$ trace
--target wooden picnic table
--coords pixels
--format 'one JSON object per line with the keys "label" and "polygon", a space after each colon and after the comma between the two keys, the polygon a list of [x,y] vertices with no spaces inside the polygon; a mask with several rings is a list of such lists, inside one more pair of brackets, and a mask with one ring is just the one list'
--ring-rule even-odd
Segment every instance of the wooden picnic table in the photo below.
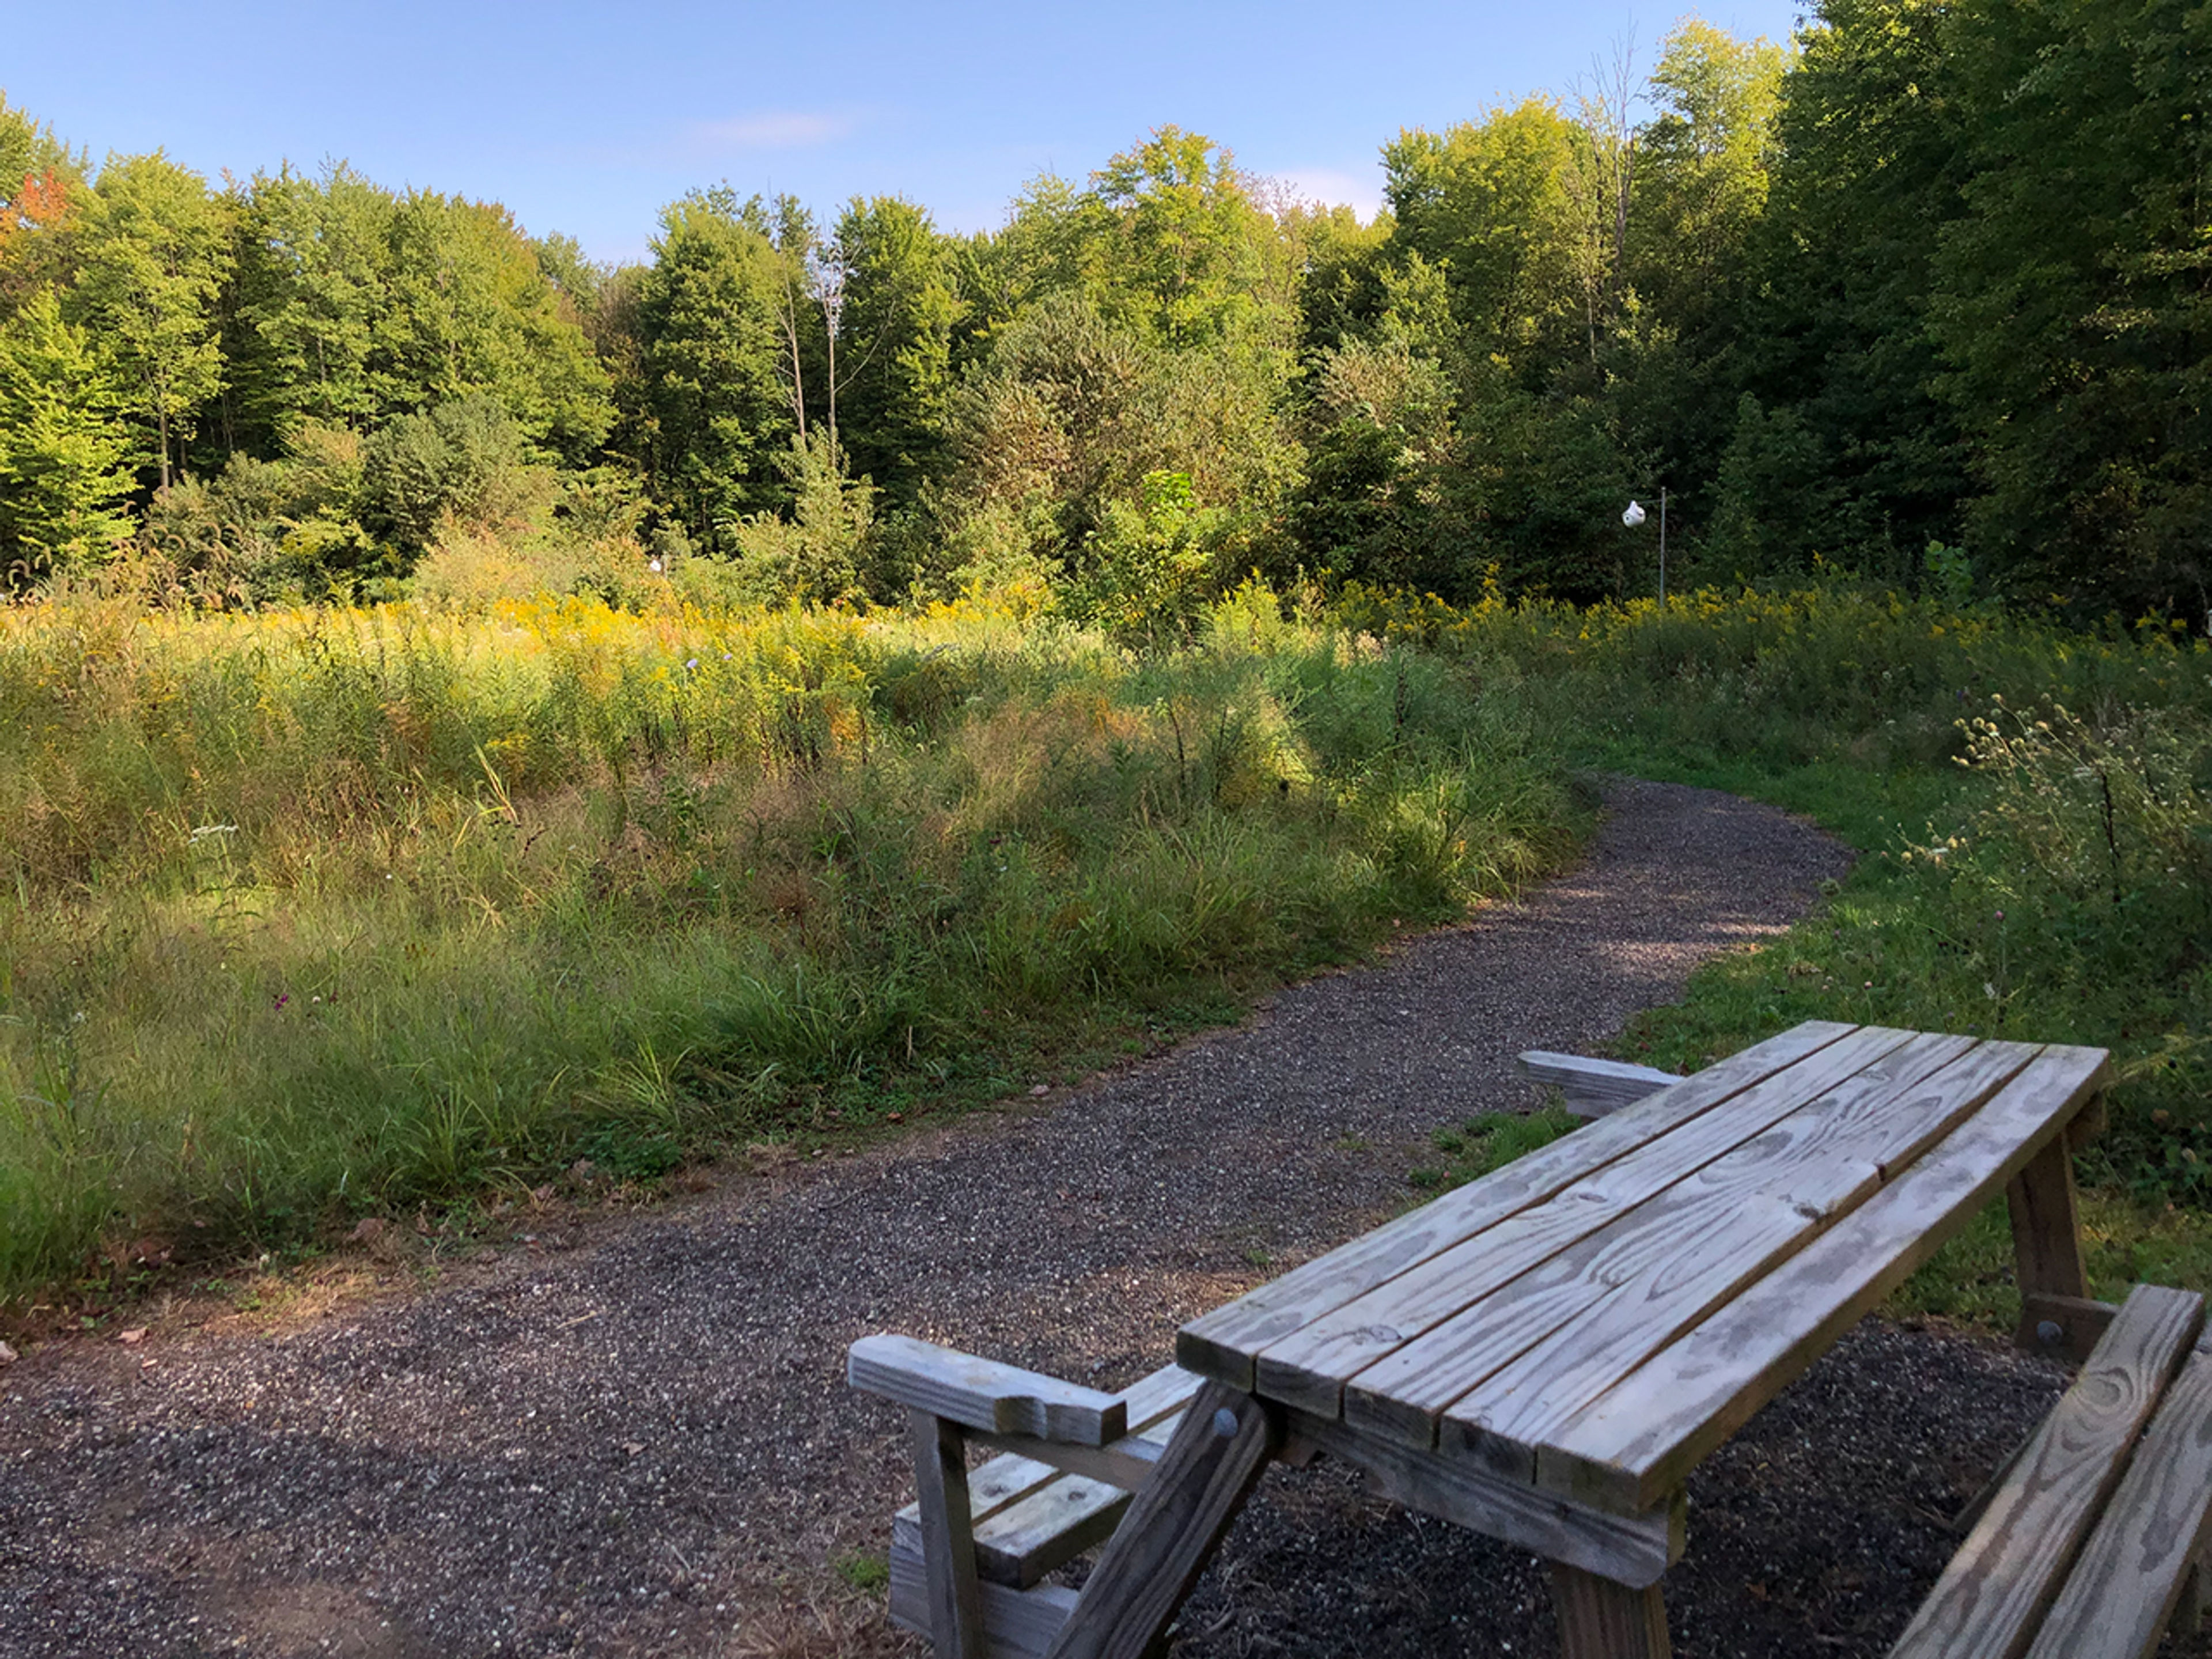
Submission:
{"label": "wooden picnic table", "polygon": [[2108,1073],[2106,1051],[1813,1021],[1722,1061],[1334,1250],[1182,1328],[1176,1361],[1205,1379],[1049,1650],[1054,1656],[1140,1656],[1157,1642],[1267,1462],[1321,1451],[1359,1466],[1383,1493],[1548,1559],[1567,1659],[1644,1659],[1668,1652],[1660,1579],[1686,1546],[1685,1480],[1696,1466],[2001,1191],[2009,1198],[2027,1340],[2080,1357],[2110,1316],[2087,1298],[2069,1157]]}

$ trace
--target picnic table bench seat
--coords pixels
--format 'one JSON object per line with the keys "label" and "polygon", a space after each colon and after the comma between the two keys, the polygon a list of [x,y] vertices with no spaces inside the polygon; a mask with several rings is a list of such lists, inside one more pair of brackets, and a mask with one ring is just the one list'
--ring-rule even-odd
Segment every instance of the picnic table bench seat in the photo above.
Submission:
{"label": "picnic table bench seat", "polygon": [[[894,1622],[928,1637],[945,1629],[936,1607],[946,1590],[939,1563],[971,1551],[977,1603],[956,1616],[963,1626],[972,1613],[981,1646],[965,1650],[996,1659],[1032,1659],[1043,1654],[1073,1611],[1078,1592],[1042,1582],[1049,1573],[1108,1539],[1129,1506],[1132,1489],[1156,1461],[1204,1380],[1170,1364],[1118,1394],[1096,1395],[1109,1429],[1095,1443],[1045,1437],[988,1460],[965,1475],[967,1550],[953,1534],[952,1516],[939,1535],[926,1512],[927,1492],[896,1513],[890,1555],[890,1613]],[[947,1401],[933,1389],[933,1380],[956,1366],[1000,1390],[990,1410],[1003,1421],[996,1401],[1073,1385],[904,1338],[870,1337],[854,1345],[848,1371],[854,1386],[890,1398],[930,1420],[915,1424],[918,1462],[933,1456],[942,1420],[934,1414]],[[1018,1443],[970,1401],[957,1402],[953,1424],[960,1437],[989,1445]]]}
{"label": "picnic table bench seat", "polygon": [[1546,1050],[1529,1050],[1516,1055],[1516,1070],[1529,1081],[1559,1091],[1565,1108],[1574,1115],[1586,1120],[1606,1115],[1683,1080],[1675,1074],[1643,1065]]}
{"label": "picnic table bench seat", "polygon": [[1904,1659],[2148,1659],[2178,1610],[2199,1597],[2208,1512],[2212,1510],[2212,1342],[2203,1339],[2203,1298],[2191,1292],[2138,1285],[2118,1310],[2072,1384],[1978,1504],[1978,1519],[1890,1656]]}

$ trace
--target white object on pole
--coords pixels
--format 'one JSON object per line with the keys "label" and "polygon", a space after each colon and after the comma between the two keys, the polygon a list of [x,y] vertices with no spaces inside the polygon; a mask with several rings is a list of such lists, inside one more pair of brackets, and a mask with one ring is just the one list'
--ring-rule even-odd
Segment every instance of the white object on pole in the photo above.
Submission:
{"label": "white object on pole", "polygon": [[1622,515],[1622,521],[1627,526],[1635,527],[1644,522],[1647,515],[1644,510],[1638,502],[1632,499]]}

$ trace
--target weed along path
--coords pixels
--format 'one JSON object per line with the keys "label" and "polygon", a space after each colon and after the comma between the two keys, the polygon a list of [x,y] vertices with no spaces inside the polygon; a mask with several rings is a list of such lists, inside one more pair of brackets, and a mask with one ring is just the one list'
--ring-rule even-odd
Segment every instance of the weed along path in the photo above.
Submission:
{"label": "weed along path", "polygon": [[[109,1334],[45,1345],[0,1373],[0,1655],[793,1655],[921,1651],[884,1623],[874,1580],[908,1476],[900,1423],[842,1384],[845,1346],[867,1331],[899,1329],[1115,1389],[1166,1360],[1177,1323],[1359,1230],[1408,1196],[1405,1176],[1429,1132],[1482,1109],[1528,1104],[1510,1059],[1525,1048],[1588,1048],[1679,988],[1695,963],[1784,927],[1846,861],[1836,843],[1784,816],[1707,791],[1622,781],[1586,863],[1528,898],[1280,994],[1253,1021],[1073,1091],[778,1176],[742,1177],[695,1200],[465,1267],[421,1293],[358,1299],[258,1324],[160,1320],[131,1345]],[[2057,1393],[2056,1370],[1990,1346],[1868,1326],[1705,1469],[1672,1606],[1684,1654],[1879,1653],[1952,1547],[1942,1522]],[[1183,1653],[1364,1655],[1551,1651],[1549,1602],[1530,1561],[1365,1498],[1327,1465],[1271,1474],[1184,1619]]]}

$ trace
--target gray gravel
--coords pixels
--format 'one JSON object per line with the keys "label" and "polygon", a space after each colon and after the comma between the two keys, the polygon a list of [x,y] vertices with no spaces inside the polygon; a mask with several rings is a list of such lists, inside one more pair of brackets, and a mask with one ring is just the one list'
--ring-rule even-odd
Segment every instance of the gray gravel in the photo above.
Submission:
{"label": "gray gravel", "polygon": [[[391,1295],[266,1331],[161,1323],[136,1347],[88,1339],[43,1345],[0,1375],[0,1656],[800,1654],[917,1650],[832,1565],[881,1549],[908,1480],[893,1414],[842,1388],[842,1351],[860,1334],[895,1328],[1115,1388],[1166,1360],[1177,1323],[1368,1225],[1407,1197],[1405,1173],[1429,1130],[1480,1109],[1528,1106],[1510,1059],[1524,1048],[1588,1048],[1678,989],[1696,963],[1780,929],[1847,860],[1834,842],[1782,815],[1705,791],[1623,781],[1587,863],[1519,906],[1486,908],[1467,926],[1407,941],[1379,965],[1286,990],[1251,1022],[1103,1079],[854,1156],[726,1182],[702,1197],[468,1267],[422,1294]],[[1669,1598],[1683,1654],[1878,1653],[1948,1548],[1936,1520],[1957,1506],[2056,1393],[2057,1371],[1985,1345],[1868,1326],[1707,1466],[1693,1491],[1692,1544]],[[1541,1581],[1528,1559],[1366,1498],[1328,1466],[1271,1473],[1183,1621],[1191,1655],[1548,1652],[1555,1648]]]}

